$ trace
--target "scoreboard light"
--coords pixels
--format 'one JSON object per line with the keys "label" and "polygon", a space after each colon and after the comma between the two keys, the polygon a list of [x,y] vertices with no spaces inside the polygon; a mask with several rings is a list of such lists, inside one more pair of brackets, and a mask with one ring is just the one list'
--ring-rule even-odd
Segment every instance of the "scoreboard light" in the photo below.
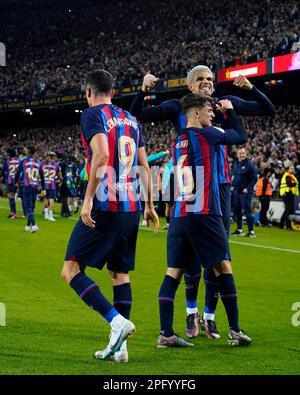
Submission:
{"label": "scoreboard light", "polygon": [[281,80],[277,80],[273,79],[269,81],[267,81],[263,84],[266,84],[264,85],[268,87],[273,86],[281,86],[283,85],[283,81]]}
{"label": "scoreboard light", "polygon": [[144,100],[148,100],[146,101],[153,100],[154,100],[158,97],[155,95],[148,95],[146,96],[145,96]]}

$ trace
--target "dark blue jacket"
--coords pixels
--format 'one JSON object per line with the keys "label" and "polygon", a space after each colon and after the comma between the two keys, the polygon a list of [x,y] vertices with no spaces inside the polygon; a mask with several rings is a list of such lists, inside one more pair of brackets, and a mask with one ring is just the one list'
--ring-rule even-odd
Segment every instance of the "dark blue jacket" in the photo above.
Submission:
{"label": "dark blue jacket", "polygon": [[233,179],[232,185],[234,186],[234,190],[238,192],[238,193],[242,193],[243,189],[247,189],[248,193],[253,193],[253,188],[257,181],[257,172],[255,166],[250,160],[246,159],[242,161],[237,161],[234,167],[233,174],[234,178]]}

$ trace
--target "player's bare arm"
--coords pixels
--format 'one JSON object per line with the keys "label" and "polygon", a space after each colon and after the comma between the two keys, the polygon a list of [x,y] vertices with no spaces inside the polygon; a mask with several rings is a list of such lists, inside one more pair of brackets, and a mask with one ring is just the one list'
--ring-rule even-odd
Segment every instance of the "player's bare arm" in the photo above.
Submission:
{"label": "player's bare arm", "polygon": [[144,195],[145,205],[145,209],[144,218],[147,222],[147,226],[149,226],[149,221],[152,221],[154,225],[154,232],[158,232],[159,226],[159,219],[156,212],[154,208],[153,199],[153,183],[150,168],[148,164],[145,148],[141,147],[138,151],[138,161],[140,174],[140,178],[142,190]]}
{"label": "player's bare arm", "polygon": [[93,152],[93,156],[92,158],[89,179],[85,197],[83,205],[81,212],[81,217],[84,224],[92,228],[96,227],[95,226],[95,221],[91,217],[91,213],[93,205],[93,199],[96,193],[97,188],[103,177],[107,163],[109,155],[108,145],[107,138],[104,134],[101,133],[94,135],[90,143],[90,146]]}

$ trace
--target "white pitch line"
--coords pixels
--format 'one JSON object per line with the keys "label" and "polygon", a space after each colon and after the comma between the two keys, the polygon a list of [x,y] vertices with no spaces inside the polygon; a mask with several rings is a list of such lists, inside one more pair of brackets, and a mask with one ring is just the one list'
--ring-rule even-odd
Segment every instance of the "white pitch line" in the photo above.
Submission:
{"label": "white pitch line", "polygon": [[[229,240],[229,242],[235,244],[242,245],[259,248],[269,249],[279,251],[294,253],[296,253],[300,254],[300,250],[287,249],[283,248],[268,246],[256,244],[247,243]],[[140,227],[140,230],[148,231],[153,232],[151,229],[143,228]],[[163,230],[159,230],[160,233],[165,233],[167,232]]]}
{"label": "white pitch line", "polygon": [[[239,245],[243,245],[247,246],[252,247],[267,249],[278,251],[294,253],[300,254],[300,250],[287,249],[283,248],[268,246],[257,244],[248,243],[229,240],[230,243]],[[153,230],[141,227],[138,229],[145,231],[153,232]],[[78,219],[79,218],[70,217],[66,218],[69,220],[73,220],[77,221]],[[4,209],[6,210],[9,208],[1,206],[0,205],[0,209]],[[157,232],[162,233],[167,233],[167,232],[163,230],[160,230]],[[54,217],[61,217],[58,215],[54,215]]]}
{"label": "white pitch line", "polygon": [[260,245],[258,244],[254,244],[241,242],[229,240],[229,242],[234,244],[243,245],[260,248],[275,250],[280,251],[287,252],[296,253],[300,254],[300,251],[298,250],[288,249],[276,247]]}

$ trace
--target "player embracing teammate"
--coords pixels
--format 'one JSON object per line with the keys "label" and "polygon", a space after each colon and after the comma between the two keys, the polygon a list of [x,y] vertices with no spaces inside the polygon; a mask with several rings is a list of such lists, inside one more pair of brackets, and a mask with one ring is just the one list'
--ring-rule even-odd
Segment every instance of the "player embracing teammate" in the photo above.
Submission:
{"label": "player embracing teammate", "polygon": [[[198,289],[201,276],[201,265],[205,267],[205,263],[198,260],[196,264],[188,269],[184,274],[186,289],[186,337],[193,338],[199,335],[200,325],[209,339],[220,339],[215,323],[215,312],[220,294],[219,284],[213,270],[209,267],[204,270],[204,281],[206,288],[204,313],[201,319],[199,314],[197,304]],[[170,120],[179,134],[186,126],[187,122],[186,116],[182,111],[182,104],[180,100],[174,99],[166,101],[156,106],[144,108],[144,97],[156,84],[159,79],[148,73],[144,78],[142,89],[137,95],[131,106],[130,111],[141,122],[156,122]],[[228,95],[218,99],[214,97],[214,102],[223,99],[230,100],[237,115],[247,116],[260,115],[269,116],[275,114],[275,108],[266,96],[261,92],[244,76],[240,75],[233,82],[236,87],[248,92],[249,97],[247,101],[235,96]],[[226,233],[229,238],[231,205],[230,192],[231,183],[227,150],[226,145],[220,144],[216,152],[216,160],[217,172],[216,176],[218,180],[222,218]],[[210,69],[203,65],[198,65],[187,73],[187,87],[193,93],[212,96],[214,92],[213,75]],[[227,128],[227,116],[220,106],[217,112],[217,118],[223,128]]]}

